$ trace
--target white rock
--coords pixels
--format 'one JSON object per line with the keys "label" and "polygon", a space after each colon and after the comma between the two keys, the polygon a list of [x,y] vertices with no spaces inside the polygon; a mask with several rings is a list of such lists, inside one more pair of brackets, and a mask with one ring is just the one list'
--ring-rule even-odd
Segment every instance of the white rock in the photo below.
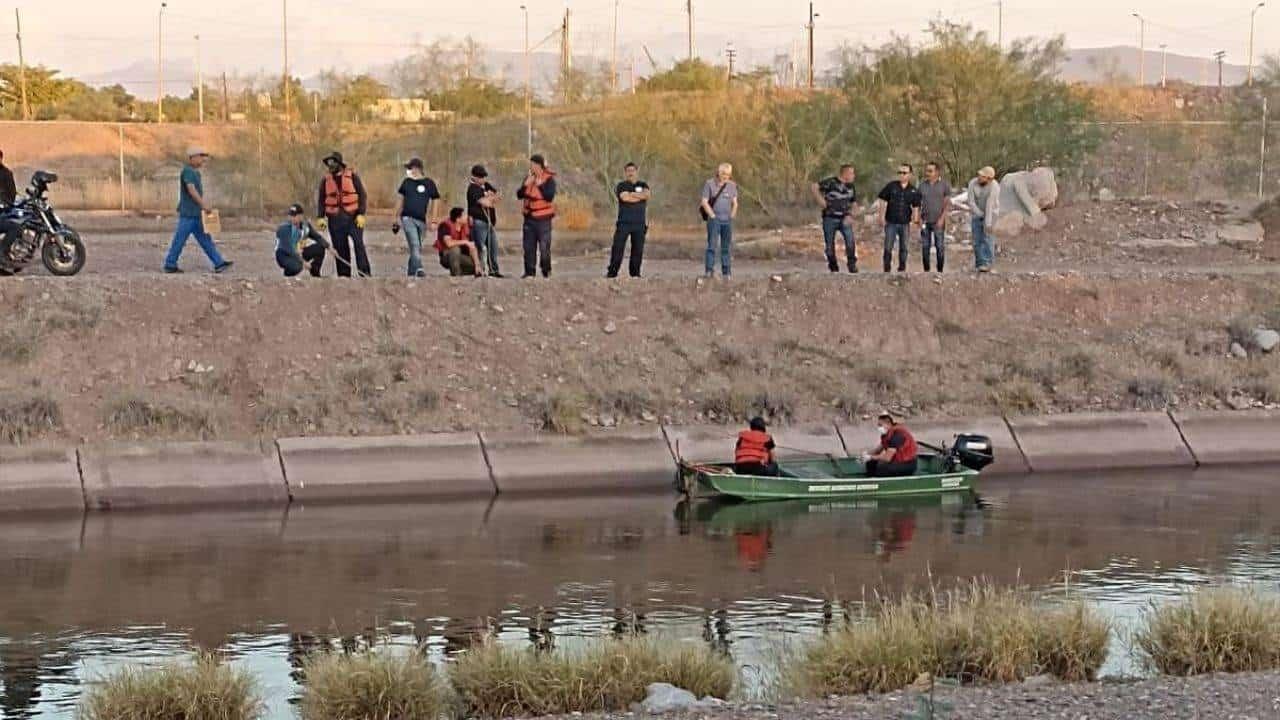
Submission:
{"label": "white rock", "polygon": [[1097,195],[1098,202],[1110,202],[1114,201],[1116,197],[1114,192],[1108,188],[1104,188],[1100,189]]}
{"label": "white rock", "polygon": [[648,686],[646,698],[641,704],[641,709],[645,712],[652,714],[668,713],[698,708],[702,705],[699,700],[694,694],[667,683],[653,683]]}
{"label": "white rock", "polygon": [[1230,346],[1229,351],[1230,355],[1235,358],[1244,359],[1248,357],[1248,352],[1239,342],[1233,342]]}
{"label": "white rock", "polygon": [[1259,328],[1254,331],[1253,338],[1254,343],[1264,352],[1269,353],[1276,349],[1280,344],[1280,332],[1268,329]]}
{"label": "white rock", "polygon": [[613,321],[609,321],[603,328],[603,332],[606,334],[613,334],[617,332],[617,325]]}
{"label": "white rock", "polygon": [[570,322],[575,323],[580,323],[584,321],[586,317],[583,312],[579,311],[570,318]]}
{"label": "white rock", "polygon": [[1261,243],[1265,235],[1264,227],[1258,222],[1249,222],[1221,226],[1217,230],[1217,237],[1220,242],[1227,244],[1256,244]]}

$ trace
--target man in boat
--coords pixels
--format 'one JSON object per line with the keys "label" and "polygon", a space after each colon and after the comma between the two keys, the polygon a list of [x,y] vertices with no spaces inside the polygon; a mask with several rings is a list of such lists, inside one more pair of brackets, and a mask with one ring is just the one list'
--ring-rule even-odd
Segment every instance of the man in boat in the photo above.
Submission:
{"label": "man in boat", "polygon": [[777,476],[780,472],[774,456],[775,442],[767,430],[767,426],[763,418],[755,417],[749,421],[749,429],[742,431],[739,435],[735,450],[735,472],[743,475],[766,476]]}
{"label": "man in boat", "polygon": [[868,477],[900,477],[914,475],[917,470],[917,460],[918,450],[916,441],[910,431],[889,413],[882,413],[878,419],[879,430],[881,437],[880,444],[875,450],[864,457]]}

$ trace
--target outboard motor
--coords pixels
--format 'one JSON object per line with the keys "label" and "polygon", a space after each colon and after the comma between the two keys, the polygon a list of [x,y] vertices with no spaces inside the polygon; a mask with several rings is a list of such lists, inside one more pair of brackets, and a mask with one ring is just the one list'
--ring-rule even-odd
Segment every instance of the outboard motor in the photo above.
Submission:
{"label": "outboard motor", "polygon": [[987,436],[975,434],[957,434],[950,455],[963,466],[976,471],[980,471],[994,462],[994,448],[991,439]]}

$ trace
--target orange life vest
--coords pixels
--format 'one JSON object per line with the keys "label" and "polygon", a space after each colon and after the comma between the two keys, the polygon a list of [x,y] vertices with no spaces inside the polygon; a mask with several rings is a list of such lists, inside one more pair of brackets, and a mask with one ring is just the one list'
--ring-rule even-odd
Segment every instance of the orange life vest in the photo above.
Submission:
{"label": "orange life vest", "polygon": [[355,184],[353,171],[345,168],[336,178],[332,173],[325,174],[325,195],[324,206],[326,215],[331,216],[337,215],[340,209],[350,215],[354,215],[359,210],[359,196]]}
{"label": "orange life vest", "polygon": [[768,464],[771,460],[771,451],[766,446],[773,441],[769,433],[753,430],[744,430],[739,435],[735,455],[735,464],[751,463]]}
{"label": "orange life vest", "polygon": [[[541,220],[553,218],[556,213],[554,202],[543,199],[541,183],[526,184],[524,188],[523,213],[528,218]],[[543,182],[555,176],[548,170]]]}

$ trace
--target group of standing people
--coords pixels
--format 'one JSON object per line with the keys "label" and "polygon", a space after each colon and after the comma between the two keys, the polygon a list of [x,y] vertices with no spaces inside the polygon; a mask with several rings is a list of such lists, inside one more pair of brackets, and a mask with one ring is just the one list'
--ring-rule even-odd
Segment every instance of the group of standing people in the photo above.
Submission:
{"label": "group of standing people", "polygon": [[[398,188],[392,233],[403,232],[408,250],[407,275],[424,277],[423,247],[432,233],[441,266],[454,275],[500,277],[496,211],[503,196],[482,164],[472,166],[463,206],[455,206],[436,220],[441,193],[435,181],[426,175],[424,162],[415,156],[404,165],[405,177]],[[317,189],[315,223],[307,221],[301,204],[289,207],[289,221],[277,228],[276,261],[287,277],[307,272],[319,277],[328,250],[333,249],[338,277],[371,276],[372,270],[364,238],[369,196],[360,175],[335,150],[322,160],[326,170]],[[873,208],[884,232],[882,271],[892,272],[896,248],[898,272],[906,272],[911,228],[918,227],[924,272],[943,272],[946,261],[946,227],[954,193],[937,162],[928,162],[922,182],[915,183],[913,166],[905,163],[873,199]],[[553,224],[556,216],[557,178],[543,155],[531,155],[528,173],[515,194],[522,208],[523,278],[551,276]],[[845,269],[858,273],[854,219],[858,206],[855,166],[846,163],[832,176],[813,184],[811,190],[820,212],[827,267],[832,273],[841,270],[837,236],[842,240]],[[723,163],[701,189],[698,209],[706,228],[705,277],[732,277],[733,225],[741,205],[731,163]],[[616,187],[617,219],[605,275],[611,279],[619,276],[630,243],[629,276],[640,278],[648,229],[647,206],[653,194],[634,163],[627,163]],[[187,239],[194,236],[218,273],[233,265],[222,257],[210,234],[205,231],[203,216],[212,209],[204,196],[200,171],[210,156],[201,148],[191,148],[181,175],[177,228],[164,264],[165,273],[179,273],[178,260]],[[967,187],[976,270],[989,273],[995,258],[993,228],[999,213],[999,184],[991,167],[983,167]]]}

